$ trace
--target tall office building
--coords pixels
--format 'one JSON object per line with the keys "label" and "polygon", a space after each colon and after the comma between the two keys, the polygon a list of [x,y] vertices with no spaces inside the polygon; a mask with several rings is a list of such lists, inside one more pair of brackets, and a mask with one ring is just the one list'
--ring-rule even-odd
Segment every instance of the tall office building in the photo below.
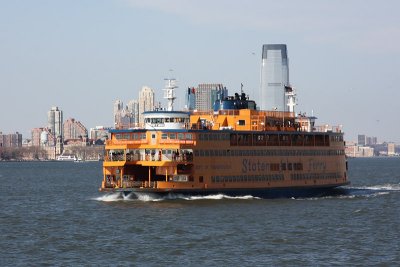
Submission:
{"label": "tall office building", "polygon": [[361,146],[365,146],[366,144],[366,135],[360,134],[358,136],[358,145]]}
{"label": "tall office building", "polygon": [[116,100],[114,103],[113,112],[114,120],[114,124],[117,120],[117,117],[120,111],[123,110],[123,102],[120,100]]}
{"label": "tall office building", "polygon": [[48,111],[48,127],[55,138],[59,137],[63,138],[63,112],[57,107],[52,107],[50,111]]}
{"label": "tall office building", "polygon": [[143,119],[142,113],[146,111],[153,111],[154,109],[155,102],[154,97],[154,90],[146,86],[144,86],[139,93],[139,122],[143,123],[144,121],[144,117]]}
{"label": "tall office building", "polygon": [[262,50],[261,82],[260,95],[260,110],[271,110],[286,111],[288,110],[287,101],[285,94],[285,86],[289,86],[289,69],[287,52],[287,48],[285,44],[264,44]]}
{"label": "tall office building", "polygon": [[139,102],[136,100],[130,100],[128,103],[127,108],[128,112],[132,115],[132,119],[131,123],[133,123],[135,124],[139,122]]}
{"label": "tall office building", "polygon": [[216,100],[222,99],[228,96],[228,92],[226,88],[223,84],[215,83],[202,83],[204,84],[199,84],[197,88],[188,88],[187,95],[187,101],[186,105],[189,110],[208,111],[213,110],[214,104]]}

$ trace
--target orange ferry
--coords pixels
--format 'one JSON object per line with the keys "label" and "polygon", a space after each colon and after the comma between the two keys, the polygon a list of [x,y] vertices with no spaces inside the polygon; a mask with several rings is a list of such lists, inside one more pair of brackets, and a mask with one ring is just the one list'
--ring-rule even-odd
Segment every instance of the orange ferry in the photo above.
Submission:
{"label": "orange ferry", "polygon": [[221,100],[216,111],[204,112],[195,112],[173,111],[171,107],[167,110],[144,112],[144,127],[133,129],[110,129],[111,137],[106,143],[103,170],[104,174],[100,190],[104,192],[122,192],[126,195],[131,193],[137,194],[178,194],[201,195],[217,194],[236,195],[249,195],[267,197],[305,197],[331,193],[335,187],[349,184],[347,177],[347,162],[345,156],[343,134],[340,127],[314,127],[315,117],[295,116],[293,112],[263,111],[257,110],[255,102],[244,95],[237,95]]}

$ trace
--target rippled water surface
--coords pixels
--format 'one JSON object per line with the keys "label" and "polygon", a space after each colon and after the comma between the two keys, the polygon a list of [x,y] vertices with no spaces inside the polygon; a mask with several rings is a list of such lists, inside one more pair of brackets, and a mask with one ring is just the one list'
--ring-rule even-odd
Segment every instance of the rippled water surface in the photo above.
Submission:
{"label": "rippled water surface", "polygon": [[349,159],[351,186],[346,187],[342,195],[319,198],[297,199],[261,199],[250,196],[230,197],[219,195],[204,197],[170,196],[164,199],[145,196],[136,199],[115,194],[104,195],[98,192],[102,174],[101,163],[45,162],[0,162],[0,266],[31,265],[35,266],[52,265],[71,265],[196,266],[306,266],[317,265],[400,266],[400,158]]}

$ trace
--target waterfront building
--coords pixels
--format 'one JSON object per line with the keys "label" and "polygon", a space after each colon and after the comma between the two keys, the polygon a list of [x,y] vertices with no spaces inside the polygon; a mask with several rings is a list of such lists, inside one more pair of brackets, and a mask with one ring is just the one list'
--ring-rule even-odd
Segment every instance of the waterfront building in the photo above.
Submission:
{"label": "waterfront building", "polygon": [[63,113],[59,108],[55,106],[56,107],[52,107],[50,111],[48,111],[48,128],[53,135],[57,138],[60,137],[62,141],[63,137]]}
{"label": "waterfront building", "polygon": [[395,144],[393,143],[388,143],[388,150],[387,155],[390,156],[394,156],[396,154],[395,151]]}
{"label": "waterfront building", "polygon": [[64,122],[64,141],[66,140],[75,139],[79,139],[86,136],[87,137],[88,136],[88,132],[85,126],[79,121],[77,121],[73,118],[70,118]]}
{"label": "waterfront building", "polygon": [[48,128],[41,127],[39,128],[33,128],[31,131],[31,136],[32,140],[31,142],[32,146],[49,147],[54,147],[56,142],[56,138],[54,136]]}
{"label": "waterfront building", "polygon": [[197,88],[192,87],[188,88],[186,100],[187,101],[186,105],[188,110],[207,111],[213,110],[213,105],[216,100],[221,100],[228,96],[228,90],[224,87],[222,83],[202,83],[197,86]]}
{"label": "waterfront building", "polygon": [[346,156],[349,157],[373,157],[375,152],[374,148],[366,146],[360,146],[353,142],[346,142],[345,151]]}
{"label": "waterfront building", "polygon": [[288,101],[285,95],[285,87],[290,86],[289,79],[289,65],[288,61],[287,48],[285,44],[264,44],[262,50],[261,80],[260,93],[260,110],[267,110],[288,111]]}
{"label": "waterfront building", "polygon": [[366,135],[362,134],[359,134],[358,137],[358,145],[361,146],[365,146],[366,144]]}
{"label": "waterfront building", "polygon": [[22,147],[22,134],[21,134],[17,132],[13,134],[2,134],[0,131],[0,147]]}
{"label": "waterfront building", "polygon": [[109,131],[111,128],[112,127],[97,126],[94,128],[90,128],[90,133],[89,138],[94,141],[95,144],[100,143],[105,143],[105,142],[109,137]]}
{"label": "waterfront building", "polygon": [[149,87],[145,86],[144,85],[139,93],[139,99],[138,103],[139,107],[139,121],[140,123],[144,123],[144,118],[142,114],[143,112],[148,111],[152,111],[154,110],[155,98],[155,94],[153,89]]}

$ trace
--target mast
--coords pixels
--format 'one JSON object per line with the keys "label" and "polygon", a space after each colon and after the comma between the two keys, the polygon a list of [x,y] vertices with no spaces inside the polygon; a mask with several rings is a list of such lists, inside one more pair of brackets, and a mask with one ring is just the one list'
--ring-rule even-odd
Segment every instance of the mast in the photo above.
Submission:
{"label": "mast", "polygon": [[178,87],[176,84],[176,80],[172,78],[167,78],[163,80],[167,81],[166,82],[165,89],[163,89],[164,91],[164,99],[167,99],[168,103],[167,104],[167,111],[173,111],[173,107],[174,101],[176,98],[174,91],[176,87],[177,89]]}

